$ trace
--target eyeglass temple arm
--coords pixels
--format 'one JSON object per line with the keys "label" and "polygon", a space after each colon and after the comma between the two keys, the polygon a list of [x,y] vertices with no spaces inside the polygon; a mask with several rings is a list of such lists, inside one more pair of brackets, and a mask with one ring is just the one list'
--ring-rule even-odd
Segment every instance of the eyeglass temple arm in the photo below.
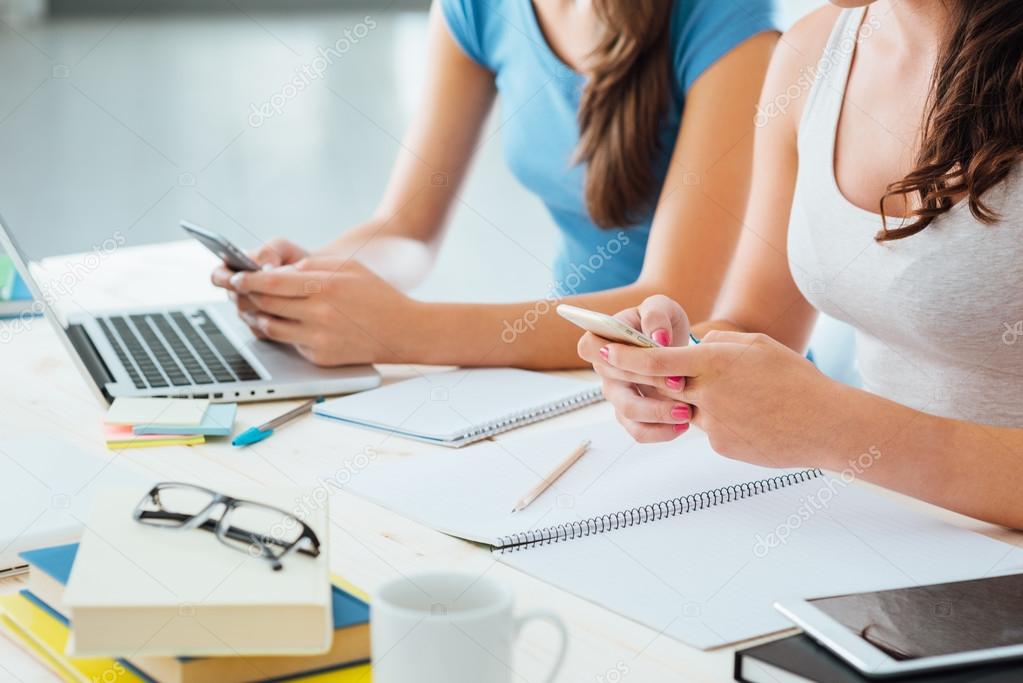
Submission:
{"label": "eyeglass temple arm", "polygon": [[[230,539],[246,542],[250,541],[254,538],[265,544],[273,545],[284,548],[289,546],[276,539],[247,531],[239,527],[229,526],[225,533]],[[139,519],[158,519],[178,521],[184,522],[191,519],[191,515],[164,511],[148,511],[144,510],[139,513]],[[212,533],[216,532],[217,522],[209,518],[197,527]],[[295,551],[313,557],[319,556],[319,547],[312,549],[300,547]],[[314,536],[314,543],[318,544]]]}

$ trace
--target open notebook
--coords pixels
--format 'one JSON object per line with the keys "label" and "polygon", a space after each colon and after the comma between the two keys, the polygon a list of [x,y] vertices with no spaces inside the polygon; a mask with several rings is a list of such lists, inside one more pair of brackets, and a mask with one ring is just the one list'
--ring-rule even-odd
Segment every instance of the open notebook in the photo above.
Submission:
{"label": "open notebook", "polygon": [[[603,423],[531,437],[504,438],[466,450],[409,457],[375,463],[352,479],[349,490],[440,531],[491,546],[499,560],[692,645],[706,649],[788,628],[790,624],[771,607],[776,600],[954,580],[1023,568],[1023,551],[938,521],[864,487],[815,470],[773,470],[730,460],[714,454],[702,433],[695,431],[670,444],[638,445],[617,425]],[[587,437],[594,445],[559,481],[521,513],[509,513],[515,501]]]}
{"label": "open notebook", "polygon": [[316,414],[352,424],[387,432],[404,437],[446,446],[460,447],[521,426],[549,418],[601,400],[601,387],[591,382],[512,368],[481,368],[432,373],[372,390],[338,398],[318,405],[313,409]]}

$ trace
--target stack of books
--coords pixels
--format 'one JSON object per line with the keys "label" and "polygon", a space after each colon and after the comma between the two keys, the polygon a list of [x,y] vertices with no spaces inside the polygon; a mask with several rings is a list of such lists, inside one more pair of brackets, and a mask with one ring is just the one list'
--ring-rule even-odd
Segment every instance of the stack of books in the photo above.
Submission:
{"label": "stack of books", "polygon": [[[59,545],[21,553],[30,570],[27,590],[0,598],[0,629],[67,681],[109,680],[166,683],[235,683],[292,679],[342,683],[369,682],[369,608],[359,591],[329,576],[326,509],[315,511],[302,522],[319,531],[319,554],[288,554],[276,572],[266,561],[202,529],[171,530],[138,523],[131,514],[138,500],[136,491],[112,490],[93,509],[80,544]],[[241,497],[280,510],[304,489],[261,489],[257,497]],[[247,529],[260,509],[238,510],[231,514],[232,528]],[[174,490],[164,488],[160,506],[167,504]]]}
{"label": "stack of books", "polygon": [[0,319],[7,318],[13,318],[23,315],[35,313],[32,297],[24,282],[17,273],[13,263],[8,255],[0,254]]}
{"label": "stack of books", "polygon": [[111,406],[104,421],[104,434],[108,448],[113,449],[139,448],[172,445],[192,445],[204,443],[207,437],[228,436],[232,433],[238,404],[231,403],[211,404],[208,399],[126,398],[117,398]]}
{"label": "stack of books", "polygon": [[117,659],[101,657],[73,657],[66,655],[71,626],[63,602],[63,594],[78,548],[76,543],[26,552],[21,555],[30,567],[29,588],[19,593],[0,597],[0,630],[45,664],[66,681],[112,680],[112,672],[117,674],[116,680],[126,682],[185,683],[234,683],[288,679],[321,683],[366,683],[370,680],[369,653],[368,608],[360,591],[336,578],[332,587],[333,642],[329,651],[321,655],[293,657],[270,656],[204,657],[199,658],[143,656]]}

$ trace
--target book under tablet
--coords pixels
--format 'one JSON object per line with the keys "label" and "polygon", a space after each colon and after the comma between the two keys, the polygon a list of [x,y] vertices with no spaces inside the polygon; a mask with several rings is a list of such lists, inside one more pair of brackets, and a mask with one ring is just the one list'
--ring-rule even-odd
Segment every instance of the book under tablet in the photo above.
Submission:
{"label": "book under tablet", "polygon": [[[774,470],[727,459],[714,453],[703,434],[695,430],[673,443],[638,445],[615,423],[602,423],[531,437],[505,438],[469,449],[374,463],[354,478],[346,489],[443,532],[491,546],[499,560],[698,648],[711,648],[792,627],[772,606],[779,599],[871,590],[967,578],[1023,568],[1022,550],[943,523],[852,481],[816,470]],[[588,438],[593,444],[585,456],[523,512],[509,513],[511,503],[577,443]]]}
{"label": "book under tablet", "polygon": [[315,414],[348,423],[438,445],[460,447],[507,431],[570,411],[601,400],[601,387],[591,382],[511,368],[481,368],[432,373],[372,390],[339,398],[319,404],[313,408]]}

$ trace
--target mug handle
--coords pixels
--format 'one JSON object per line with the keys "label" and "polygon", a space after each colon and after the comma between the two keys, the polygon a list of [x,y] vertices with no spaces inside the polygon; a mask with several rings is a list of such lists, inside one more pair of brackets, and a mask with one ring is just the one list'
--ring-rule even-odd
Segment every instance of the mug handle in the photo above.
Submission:
{"label": "mug handle", "polygon": [[552,612],[544,610],[534,610],[521,615],[516,620],[516,635],[520,634],[525,625],[531,621],[544,621],[554,626],[560,635],[560,647],[550,673],[546,679],[546,683],[553,683],[563,664],[567,649],[568,639],[567,629],[561,619]]}

